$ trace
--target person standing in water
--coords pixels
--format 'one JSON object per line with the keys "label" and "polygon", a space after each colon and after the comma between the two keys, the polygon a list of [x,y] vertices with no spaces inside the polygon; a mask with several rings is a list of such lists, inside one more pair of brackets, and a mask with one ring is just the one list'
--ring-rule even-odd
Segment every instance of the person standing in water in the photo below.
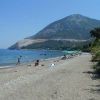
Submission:
{"label": "person standing in water", "polygon": [[22,56],[19,56],[17,62],[16,66],[17,65],[19,65],[21,61]]}

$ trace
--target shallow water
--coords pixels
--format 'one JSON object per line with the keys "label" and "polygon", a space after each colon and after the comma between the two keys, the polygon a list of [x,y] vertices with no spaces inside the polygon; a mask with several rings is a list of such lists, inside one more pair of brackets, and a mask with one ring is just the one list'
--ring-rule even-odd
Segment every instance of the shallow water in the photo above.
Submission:
{"label": "shallow water", "polygon": [[0,66],[6,66],[13,65],[17,63],[17,60],[19,56],[22,56],[21,61],[21,63],[31,62],[38,59],[46,59],[56,57],[65,55],[63,54],[65,53],[61,51],[47,50],[12,50],[0,49]]}

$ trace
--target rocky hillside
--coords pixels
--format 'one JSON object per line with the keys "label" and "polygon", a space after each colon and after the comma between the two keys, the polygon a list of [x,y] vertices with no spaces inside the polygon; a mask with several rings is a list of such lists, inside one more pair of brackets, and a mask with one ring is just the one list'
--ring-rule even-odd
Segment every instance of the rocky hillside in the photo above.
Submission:
{"label": "rocky hillside", "polygon": [[[27,48],[34,49],[42,49],[42,48],[44,49],[49,48],[53,49],[54,46],[55,48],[55,45],[53,46],[54,41],[56,43],[56,47],[58,44],[59,46],[59,41],[63,43],[60,44],[64,46],[63,47],[69,48],[75,46],[73,47],[77,47],[78,43],[79,45],[81,41],[83,44],[87,42],[83,42],[87,40],[91,41],[90,40],[90,30],[94,29],[96,27],[100,27],[100,20],[97,20],[83,16],[79,14],[75,14],[68,16],[64,18],[54,22],[50,24],[42,30],[33,36],[27,38],[22,41],[18,42],[9,48],[12,49],[25,48],[29,49]],[[70,46],[69,44],[70,41]],[[22,44],[21,46],[19,45]],[[51,45],[50,47],[48,46]],[[44,46],[46,47],[43,47]],[[52,45],[52,48],[51,47]]]}
{"label": "rocky hillside", "polygon": [[55,22],[53,23],[52,23],[46,27],[34,36],[33,36],[29,38],[35,39],[39,38],[40,40],[40,38],[45,39],[58,39],[56,38],[61,39],[66,39],[64,38],[69,39],[84,39],[82,40],[86,39],[85,40],[90,38],[90,33],[89,33],[91,29],[94,29],[92,28],[100,26],[100,21],[89,18],[78,14],[73,14],[75,15],[71,15]]}

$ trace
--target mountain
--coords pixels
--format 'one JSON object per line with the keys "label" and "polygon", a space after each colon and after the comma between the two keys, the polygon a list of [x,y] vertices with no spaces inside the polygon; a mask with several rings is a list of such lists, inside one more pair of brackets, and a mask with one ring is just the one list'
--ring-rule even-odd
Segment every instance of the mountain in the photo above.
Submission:
{"label": "mountain", "polygon": [[[87,40],[89,44],[90,42],[90,31],[96,27],[100,27],[100,20],[98,20],[90,18],[87,17],[79,14],[75,14],[68,16],[64,18],[54,22],[50,24],[39,32],[33,36],[27,38],[23,40],[18,42],[9,48],[12,49],[18,49],[22,48],[35,49],[46,49],[48,48],[53,49],[53,48],[55,49],[59,49],[61,46],[68,48],[76,47],[80,45],[80,43],[84,44],[85,46]],[[59,46],[56,48],[55,47],[55,46]]]}
{"label": "mountain", "polygon": [[89,31],[95,27],[96,27],[100,26],[100,21],[88,18],[88,17],[83,16],[79,14],[74,14],[72,15],[71,15],[62,19],[52,23],[46,27],[34,36],[33,36],[29,38],[36,39],[40,38],[45,39],[53,39],[57,38],[60,39],[58,38],[63,39],[63,38],[66,39],[64,38],[69,39],[89,39],[90,37]]}

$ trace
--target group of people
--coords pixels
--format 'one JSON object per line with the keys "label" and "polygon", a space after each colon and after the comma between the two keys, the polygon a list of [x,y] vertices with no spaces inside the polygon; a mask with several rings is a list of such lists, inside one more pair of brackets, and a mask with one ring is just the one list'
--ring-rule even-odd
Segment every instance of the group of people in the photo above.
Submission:
{"label": "group of people", "polygon": [[[20,65],[22,56],[19,56],[17,60],[17,64],[15,65]],[[35,66],[38,66],[39,64],[39,60],[36,60],[35,62]],[[62,60],[67,60],[65,59],[67,58],[65,54],[61,59]],[[52,65],[50,66],[54,66],[56,65]]]}
{"label": "group of people", "polygon": [[[19,56],[17,60],[17,61],[16,65],[20,65],[22,56]],[[35,65],[36,66],[40,65],[39,64],[39,60],[36,60]]]}
{"label": "group of people", "polygon": [[[17,60],[17,61],[16,65],[20,65],[22,56],[19,56]],[[35,62],[35,66],[38,66],[39,64],[39,60],[36,60]],[[66,59],[66,55],[65,55],[60,59],[65,60]],[[53,64],[53,66],[54,66],[54,65]]]}

